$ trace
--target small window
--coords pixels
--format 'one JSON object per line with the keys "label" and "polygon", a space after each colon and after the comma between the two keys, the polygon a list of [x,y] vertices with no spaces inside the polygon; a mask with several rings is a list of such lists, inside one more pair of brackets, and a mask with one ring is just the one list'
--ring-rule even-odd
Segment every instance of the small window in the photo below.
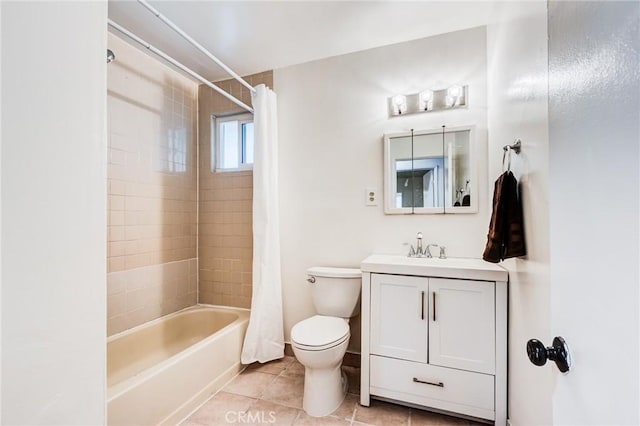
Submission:
{"label": "small window", "polygon": [[212,117],[212,171],[228,171],[251,170],[254,158],[254,133],[253,116],[250,114],[243,114],[223,117]]}

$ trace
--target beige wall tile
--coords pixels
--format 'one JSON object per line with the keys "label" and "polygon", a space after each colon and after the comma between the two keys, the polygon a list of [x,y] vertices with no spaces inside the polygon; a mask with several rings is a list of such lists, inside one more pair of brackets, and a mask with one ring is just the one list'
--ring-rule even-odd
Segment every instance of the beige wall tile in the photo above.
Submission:
{"label": "beige wall tile", "polygon": [[180,261],[158,264],[108,273],[107,277],[108,289],[108,308],[107,329],[109,335],[131,328],[166,314],[174,312],[197,303],[197,262],[195,258]]}
{"label": "beige wall tile", "polygon": [[[212,172],[211,157],[211,116],[244,111],[207,87],[201,84],[198,96],[200,166],[199,182],[200,186],[199,234],[198,239],[199,250],[198,255],[200,272],[199,279],[199,302],[249,308],[251,300],[252,246],[252,212],[253,180],[252,171],[218,173]],[[217,84],[247,104],[252,103],[249,91],[234,80],[227,80]],[[270,71],[245,77],[253,86],[263,83],[273,88],[273,73]]]}
{"label": "beige wall tile", "polygon": [[[110,335],[198,302],[250,307],[252,259],[252,172],[214,173],[211,168],[210,125],[212,115],[243,111],[206,86],[199,86],[119,39],[109,35],[109,47],[117,51],[118,59],[108,70],[109,153],[108,176],[108,331]],[[251,103],[249,91],[233,80],[217,84],[246,103]],[[270,71],[246,77],[252,85],[263,83],[273,87],[273,75]],[[196,119],[200,120],[200,142],[197,141]]]}
{"label": "beige wall tile", "polygon": [[[197,85],[148,55],[138,50],[116,37],[109,35],[108,46],[116,52],[118,59],[108,69],[108,130],[109,157],[107,173],[108,181],[108,273],[109,280],[108,330],[110,334],[135,326],[158,316],[196,303],[196,274],[189,274],[189,262],[196,258],[197,200],[197,119],[194,107],[197,103]],[[174,296],[165,296],[162,292],[166,274],[170,269]],[[156,268],[165,263],[169,264],[166,270]],[[144,271],[154,279],[149,280],[139,271]]]}

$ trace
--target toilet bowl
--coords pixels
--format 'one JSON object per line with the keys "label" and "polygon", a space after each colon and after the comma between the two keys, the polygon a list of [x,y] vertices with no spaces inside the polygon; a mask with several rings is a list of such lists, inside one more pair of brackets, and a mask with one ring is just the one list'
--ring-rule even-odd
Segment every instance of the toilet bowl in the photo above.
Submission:
{"label": "toilet bowl", "polygon": [[347,320],[340,318],[317,315],[297,323],[291,330],[291,342],[294,354],[300,363],[305,366],[305,376],[303,402],[303,408],[308,415],[318,417],[328,415],[337,409],[343,401],[346,391],[346,382],[342,377],[341,364],[348,345],[350,334]]}
{"label": "toilet bowl", "polygon": [[339,407],[345,397],[347,389],[346,377],[342,374],[341,363],[347,349],[350,337],[349,318],[357,314],[361,283],[361,273],[359,269],[341,268],[328,268],[317,267],[306,270],[310,277],[308,281],[312,283],[312,297],[318,314],[297,323],[291,328],[291,343],[295,356],[305,368],[305,377],[303,401],[303,409],[309,416],[318,417],[329,415]]}

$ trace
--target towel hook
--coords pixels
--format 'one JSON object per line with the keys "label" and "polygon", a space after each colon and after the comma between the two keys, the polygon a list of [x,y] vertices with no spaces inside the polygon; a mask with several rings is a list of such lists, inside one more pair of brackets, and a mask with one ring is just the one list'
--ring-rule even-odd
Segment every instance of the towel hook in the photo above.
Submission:
{"label": "towel hook", "polygon": [[508,151],[508,160],[507,167],[506,171],[510,171],[511,159],[511,153],[512,151],[518,154],[521,152],[521,148],[522,144],[520,139],[516,139],[513,144],[509,145],[505,145],[503,148],[503,154],[502,167],[504,171],[505,161]]}
{"label": "towel hook", "polygon": [[513,144],[509,145],[505,145],[503,148],[504,151],[511,150],[513,150],[516,154],[520,154],[522,145],[522,143],[520,139],[516,139]]}
{"label": "towel hook", "polygon": [[[502,166],[503,171],[509,171],[510,171],[511,159],[511,150],[507,148],[508,149],[504,149],[503,153]],[[508,153],[508,159],[507,166],[506,170],[505,169],[505,159],[507,159],[507,151]]]}

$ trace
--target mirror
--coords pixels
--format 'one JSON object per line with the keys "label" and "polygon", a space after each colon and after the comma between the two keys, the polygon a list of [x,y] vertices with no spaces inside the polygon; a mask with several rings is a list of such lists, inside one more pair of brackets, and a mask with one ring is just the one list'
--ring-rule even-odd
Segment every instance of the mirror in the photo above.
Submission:
{"label": "mirror", "polygon": [[385,214],[412,214],[475,213],[477,209],[477,201],[474,197],[475,191],[475,179],[472,155],[472,126],[450,129],[444,128],[391,134],[385,135]]}

